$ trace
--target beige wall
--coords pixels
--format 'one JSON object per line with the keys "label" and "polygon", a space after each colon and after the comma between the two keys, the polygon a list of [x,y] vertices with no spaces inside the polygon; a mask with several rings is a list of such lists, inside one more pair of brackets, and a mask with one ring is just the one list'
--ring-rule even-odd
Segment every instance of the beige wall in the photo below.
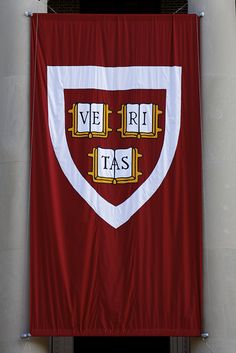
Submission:
{"label": "beige wall", "polygon": [[209,339],[204,342],[199,339],[191,340],[192,353],[235,353],[236,349],[236,140],[235,136],[236,128],[236,31],[235,0],[189,0],[189,12],[198,13],[204,11],[205,15],[201,20],[201,51],[202,77],[202,108],[203,130],[203,173],[204,195],[204,316],[203,329],[209,332]]}
{"label": "beige wall", "polygon": [[0,304],[0,353],[19,353],[23,352],[44,353],[48,351],[48,341],[44,339],[35,339],[28,341],[24,341],[19,338],[22,332],[28,331],[28,199],[29,180],[28,176],[29,168],[29,115],[28,111],[29,103],[29,31],[30,19],[24,16],[24,11],[42,12],[46,11],[45,1],[27,0],[1,0],[0,5],[0,181]]}

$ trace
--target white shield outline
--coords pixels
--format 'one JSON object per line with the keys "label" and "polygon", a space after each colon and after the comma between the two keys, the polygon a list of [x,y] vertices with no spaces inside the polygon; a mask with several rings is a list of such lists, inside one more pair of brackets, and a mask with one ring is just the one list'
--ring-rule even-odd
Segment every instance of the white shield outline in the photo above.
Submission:
{"label": "white shield outline", "polygon": [[[181,86],[182,68],[178,66],[140,66],[118,67],[84,66],[47,66],[48,114],[49,130],[54,151],[61,168],[72,186],[80,195],[101,218],[116,229],[129,220],[132,215],[143,206],[158,189],[165,177],[171,165],[177,146],[180,128],[181,118]],[[66,138],[65,127],[65,114],[64,89],[92,89],[111,90],[150,89],[166,89],[165,132],[163,146],[157,163],[150,175],[140,187],[129,197],[123,202],[116,206],[106,200],[86,181],[77,168],[70,153]]]}

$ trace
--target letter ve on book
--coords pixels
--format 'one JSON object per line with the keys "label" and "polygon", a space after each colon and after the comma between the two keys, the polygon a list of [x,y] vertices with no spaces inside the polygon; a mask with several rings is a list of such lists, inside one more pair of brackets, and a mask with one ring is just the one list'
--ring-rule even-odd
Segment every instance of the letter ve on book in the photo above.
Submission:
{"label": "letter ve on book", "polygon": [[108,109],[108,104],[98,103],[75,103],[72,107],[68,112],[72,114],[72,127],[67,130],[72,132],[72,137],[90,137],[88,138],[96,137],[107,138],[109,132],[113,130],[108,126],[109,118],[109,114],[113,112]]}

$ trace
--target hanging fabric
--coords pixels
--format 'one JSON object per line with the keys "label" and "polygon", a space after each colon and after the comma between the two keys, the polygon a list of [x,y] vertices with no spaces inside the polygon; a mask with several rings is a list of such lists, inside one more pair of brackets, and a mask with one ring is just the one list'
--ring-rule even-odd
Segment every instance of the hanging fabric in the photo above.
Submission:
{"label": "hanging fabric", "polygon": [[201,138],[199,78],[199,18],[194,15],[91,15],[71,14],[55,15],[37,14],[32,17],[31,50],[31,130],[32,159],[31,168],[31,222],[30,331],[33,336],[125,335],[196,336],[201,333],[202,289],[202,251],[201,247],[202,225]]}

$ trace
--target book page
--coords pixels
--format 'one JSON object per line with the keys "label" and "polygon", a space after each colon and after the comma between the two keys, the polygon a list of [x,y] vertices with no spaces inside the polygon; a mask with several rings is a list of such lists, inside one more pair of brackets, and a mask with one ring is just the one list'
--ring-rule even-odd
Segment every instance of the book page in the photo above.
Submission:
{"label": "book page", "polygon": [[115,170],[115,178],[128,178],[132,176],[132,148],[127,148],[129,149],[117,149],[114,154],[116,163],[114,166]]}
{"label": "book page", "polygon": [[90,120],[91,118],[90,132],[102,132],[103,130],[103,124],[104,108],[104,104],[98,103],[92,103],[91,105],[91,109]]}
{"label": "book page", "polygon": [[126,109],[127,109],[126,114],[127,132],[139,132],[139,104],[127,104]]}
{"label": "book page", "polygon": [[151,104],[140,104],[140,108],[139,123],[139,132],[148,133],[152,133],[153,129],[153,121],[152,117],[153,109],[153,105]]}
{"label": "book page", "polygon": [[97,160],[98,166],[98,177],[109,178],[114,178],[114,151],[111,149],[105,149],[98,147],[98,162]]}
{"label": "book page", "polygon": [[80,132],[90,132],[90,104],[88,103],[78,103],[77,106],[77,131]]}

